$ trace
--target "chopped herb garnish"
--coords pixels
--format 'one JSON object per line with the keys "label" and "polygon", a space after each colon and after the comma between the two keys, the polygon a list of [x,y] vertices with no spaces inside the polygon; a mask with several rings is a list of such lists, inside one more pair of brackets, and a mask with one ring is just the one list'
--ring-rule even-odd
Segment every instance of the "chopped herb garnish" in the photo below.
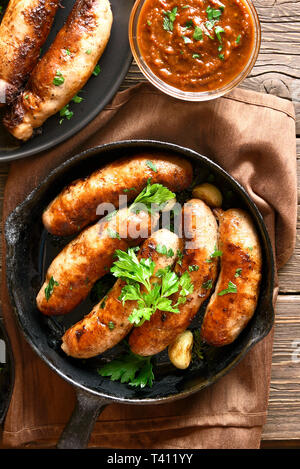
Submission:
{"label": "chopped herb garnish", "polygon": [[218,51],[221,52],[223,48],[223,46],[221,45],[218,46]]}
{"label": "chopped herb garnish", "polygon": [[194,54],[193,53],[192,58],[197,59],[195,58],[200,58],[200,55],[198,54]]}
{"label": "chopped herb garnish", "polygon": [[219,54],[218,57],[222,60],[224,60],[224,54]]}
{"label": "chopped herb garnish", "polygon": [[199,266],[197,265],[190,265],[188,269],[190,272],[197,271],[199,270]]}
{"label": "chopped herb garnish", "polygon": [[173,24],[175,20],[177,12],[177,7],[175,7],[171,10],[173,11],[166,11],[168,12],[163,11],[164,14],[163,29],[167,31],[172,32],[173,30]]}
{"label": "chopped herb garnish", "polygon": [[59,286],[59,282],[55,281],[53,277],[53,275],[50,279],[48,284],[45,289],[45,295],[47,302],[48,302],[53,292],[55,286]]}
{"label": "chopped herb garnish", "polygon": [[242,268],[238,268],[237,270],[236,268],[235,276],[236,278],[240,277],[242,272]]}
{"label": "chopped herb garnish", "polygon": [[240,43],[241,35],[242,34],[239,34],[236,40],[236,44],[239,44]]}
{"label": "chopped herb garnish", "polygon": [[210,6],[208,6],[206,10],[208,20],[218,19],[222,15],[222,11],[219,9],[214,9]]}
{"label": "chopped herb garnish", "polygon": [[197,41],[199,41],[203,39],[203,35],[202,30],[200,27],[196,26],[194,31],[193,38]]}
{"label": "chopped herb garnish", "polygon": [[217,294],[219,295],[220,296],[221,296],[232,293],[236,294],[237,292],[237,287],[233,282],[229,281],[228,284],[228,288],[223,290]]}
{"label": "chopped herb garnish", "polygon": [[152,161],[148,160],[147,159],[146,164],[151,170],[152,170],[157,173],[158,171],[156,166]]}
{"label": "chopped herb garnish", "polygon": [[53,80],[53,84],[56,86],[58,86],[62,85],[65,81],[65,80],[62,74],[58,69],[56,72],[56,74]]}
{"label": "chopped herb garnish", "polygon": [[152,25],[150,24],[152,24],[150,20],[147,20],[147,25],[150,26]]}
{"label": "chopped herb garnish", "polygon": [[120,240],[121,238],[118,232],[114,230],[109,227],[107,228],[107,232],[110,238],[114,239],[118,239]]}
{"label": "chopped herb garnish", "polygon": [[183,39],[185,44],[192,43],[192,41],[189,37],[183,36],[182,35],[182,39]]}
{"label": "chopped herb garnish", "polygon": [[92,49],[88,49],[88,51],[87,49],[85,53],[88,55],[90,55],[92,51],[90,50]]}
{"label": "chopped herb garnish", "polygon": [[211,279],[207,281],[202,284],[202,288],[207,290],[212,288],[213,284],[212,280]]}
{"label": "chopped herb garnish", "polygon": [[252,245],[251,247],[248,247],[248,250],[252,251],[253,249]]}
{"label": "chopped herb garnish", "polygon": [[174,256],[174,252],[171,248],[169,249],[164,245],[159,244],[156,246],[156,250],[159,254],[166,255],[168,258]]}
{"label": "chopped herb garnish", "polygon": [[75,95],[72,99],[73,102],[77,103],[81,103],[83,100],[83,98],[77,95]]}
{"label": "chopped herb garnish", "polygon": [[108,327],[111,331],[112,330],[115,328],[115,325],[113,321],[109,321],[108,323]]}
{"label": "chopped herb garnish", "polygon": [[70,50],[68,49],[65,50],[67,55],[70,56],[71,54]]}
{"label": "chopped herb garnish", "polygon": [[189,5],[186,5],[182,6],[182,9],[186,9],[190,7]]}
{"label": "chopped herb garnish", "polygon": [[217,37],[219,42],[221,43],[222,42],[221,33],[224,33],[225,32],[223,28],[219,26],[216,26],[215,29],[215,33]]}
{"label": "chopped herb garnish", "polygon": [[178,257],[177,262],[179,265],[182,265],[183,254],[178,248],[177,253],[177,259]]}
{"label": "chopped herb garnish", "polygon": [[131,191],[135,191],[137,189],[133,187],[131,188],[127,188],[123,189],[123,192],[126,193]]}
{"label": "chopped herb garnish", "polygon": [[223,253],[222,251],[217,249],[217,247],[215,247],[215,251],[210,255],[209,259],[206,260],[206,262],[212,262],[212,259],[216,257],[221,257]]}
{"label": "chopped herb garnish", "polygon": [[73,112],[69,110],[69,104],[67,104],[67,105],[63,107],[60,111],[60,116],[65,118],[69,120],[73,117],[74,113]]}
{"label": "chopped herb garnish", "polygon": [[100,74],[101,70],[100,66],[98,63],[94,69],[93,74],[94,76],[98,76]]}
{"label": "chopped herb garnish", "polygon": [[101,368],[97,370],[99,376],[108,377],[113,381],[119,381],[122,383],[127,383],[132,386],[143,388],[146,386],[152,387],[154,378],[151,361],[151,357],[142,357],[129,352],[128,354],[123,356],[108,363]]}

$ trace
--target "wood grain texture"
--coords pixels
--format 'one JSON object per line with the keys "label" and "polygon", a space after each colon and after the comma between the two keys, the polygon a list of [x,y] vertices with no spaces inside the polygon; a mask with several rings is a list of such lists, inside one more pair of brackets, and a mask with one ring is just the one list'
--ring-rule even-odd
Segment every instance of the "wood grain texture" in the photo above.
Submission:
{"label": "wood grain texture", "polygon": [[[270,392],[267,421],[263,431],[262,448],[300,448],[300,352],[298,363],[297,347],[300,342],[300,210],[298,210],[297,237],[295,252],[287,264],[279,273],[280,292],[276,309],[275,331]],[[300,136],[300,0],[254,0],[261,21],[262,33],[262,41],[260,53],[257,62],[250,75],[240,87],[271,93],[286,99],[292,99],[295,107],[297,119],[297,135]],[[145,80],[135,63],[133,63],[121,87],[123,89]],[[0,165],[0,215],[2,220],[2,207],[4,186],[9,168],[9,164]],[[297,139],[298,173],[298,206],[300,209],[300,138]]]}

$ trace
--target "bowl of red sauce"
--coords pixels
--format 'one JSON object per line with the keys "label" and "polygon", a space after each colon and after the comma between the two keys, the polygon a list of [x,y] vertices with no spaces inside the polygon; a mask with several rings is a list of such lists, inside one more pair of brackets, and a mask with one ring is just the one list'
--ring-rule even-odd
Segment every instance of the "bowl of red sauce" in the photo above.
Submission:
{"label": "bowl of red sauce", "polygon": [[226,94],[244,80],[253,68],[259,52],[261,37],[259,18],[253,5],[250,0],[137,0],[133,7],[129,23],[129,39],[134,59],[142,72],[152,84],[162,91],[176,98],[191,101],[203,101],[213,99]]}

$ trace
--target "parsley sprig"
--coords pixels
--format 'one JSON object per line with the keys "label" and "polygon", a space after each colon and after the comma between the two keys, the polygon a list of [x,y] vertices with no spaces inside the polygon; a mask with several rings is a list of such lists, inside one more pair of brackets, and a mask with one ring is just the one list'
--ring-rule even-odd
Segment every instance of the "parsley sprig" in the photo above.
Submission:
{"label": "parsley sprig", "polygon": [[54,289],[55,286],[59,286],[59,282],[56,281],[53,276],[52,276],[49,281],[49,282],[44,291],[45,293],[45,297],[47,302],[48,302],[50,298],[53,293]]}
{"label": "parsley sprig", "polygon": [[175,193],[171,192],[171,191],[161,184],[151,184],[151,178],[147,180],[147,185],[136,198],[130,208],[133,211],[139,209],[146,209],[150,214],[154,211],[160,210],[165,203],[172,199],[176,197]]}
{"label": "parsley sprig", "polygon": [[177,13],[178,8],[176,7],[175,7],[170,11],[163,11],[164,16],[163,25],[163,29],[167,31],[172,32],[174,26],[173,26]]}
{"label": "parsley sprig", "polygon": [[154,379],[153,369],[150,356],[146,358],[135,354],[130,351],[129,353],[108,363],[101,368],[97,370],[99,376],[108,377],[113,381],[119,381],[122,383],[127,383],[132,386],[143,388],[146,386],[152,387]]}
{"label": "parsley sprig", "polygon": [[[155,276],[161,281],[153,282],[155,264],[150,258],[144,259],[138,259],[133,248],[129,248],[127,252],[119,250],[115,253],[118,259],[115,261],[111,269],[111,273],[116,277],[125,280],[126,284],[122,289],[119,299],[125,304],[126,301],[137,301],[137,307],[133,310],[128,318],[130,322],[136,326],[141,326],[146,320],[150,320],[151,316],[158,310],[166,312],[179,313],[178,305],[185,303],[188,295],[193,291],[194,286],[187,271],[180,277],[168,267],[164,269],[159,269]],[[179,290],[179,294],[176,303],[172,305],[172,300],[171,296]]]}

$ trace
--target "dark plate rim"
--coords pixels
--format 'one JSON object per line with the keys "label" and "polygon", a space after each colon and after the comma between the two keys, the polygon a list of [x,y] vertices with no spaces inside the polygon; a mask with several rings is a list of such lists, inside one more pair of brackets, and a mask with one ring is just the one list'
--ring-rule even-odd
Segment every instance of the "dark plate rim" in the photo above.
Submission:
{"label": "dark plate rim", "polygon": [[[237,365],[256,343],[262,340],[271,331],[274,321],[274,310],[272,301],[273,297],[275,270],[275,265],[272,245],[262,216],[258,208],[242,185],[236,180],[219,165],[207,157],[191,149],[175,144],[167,142],[152,140],[126,140],[100,145],[86,150],[70,158],[54,169],[43,180],[11,213],[7,218],[5,224],[5,238],[7,245],[6,266],[8,290],[12,301],[14,311],[19,325],[26,339],[37,354],[46,364],[60,376],[75,387],[111,402],[125,403],[138,405],[151,404],[160,404],[187,397],[209,386],[214,383]],[[114,397],[94,390],[78,382],[73,377],[68,375],[61,370],[45,356],[43,351],[34,343],[29,331],[24,329],[17,310],[17,306],[18,300],[14,292],[13,257],[11,253],[14,248],[14,244],[10,238],[13,232],[10,224],[16,228],[14,218],[16,218],[26,205],[31,203],[31,199],[42,189],[44,185],[50,182],[63,170],[71,169],[74,164],[87,156],[123,147],[126,146],[130,149],[141,146],[179,153],[184,157],[195,159],[206,162],[218,172],[246,198],[252,209],[256,214],[260,229],[266,240],[271,269],[270,278],[270,288],[268,292],[268,308],[272,315],[272,321],[266,329],[259,335],[249,341],[229,365],[213,376],[204,383],[194,385],[190,389],[171,394],[165,397],[153,398],[126,398]]]}

